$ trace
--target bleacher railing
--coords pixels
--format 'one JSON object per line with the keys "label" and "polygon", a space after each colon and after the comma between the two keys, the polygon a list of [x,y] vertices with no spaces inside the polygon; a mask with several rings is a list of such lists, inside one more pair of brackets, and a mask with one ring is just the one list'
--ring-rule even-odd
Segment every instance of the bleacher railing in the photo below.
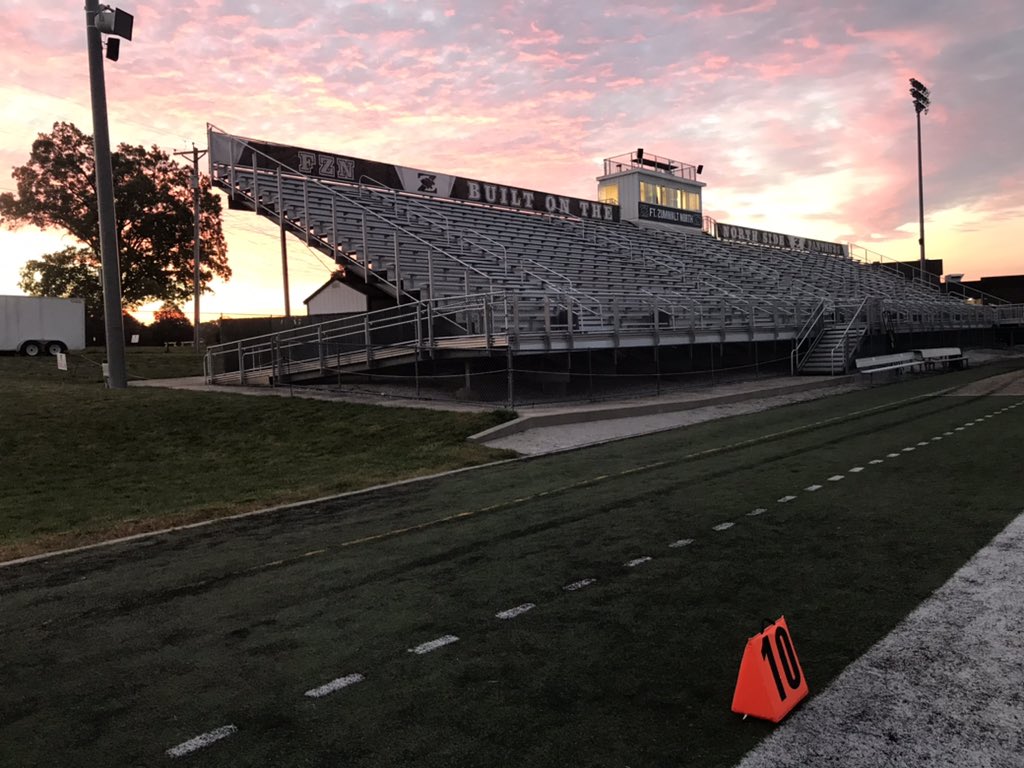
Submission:
{"label": "bleacher railing", "polygon": [[[395,272],[400,274],[398,236],[425,248],[427,264],[427,287],[431,299],[435,290],[434,254],[447,263],[456,264],[463,270],[466,294],[478,291],[494,291],[492,277],[439,246],[430,243],[345,192],[349,185],[324,182],[301,173],[256,149],[244,139],[227,134],[208,124],[209,146],[213,145],[212,136],[216,132],[218,142],[238,143],[247,147],[253,152],[252,166],[243,166],[233,163],[219,163],[210,155],[210,173],[214,182],[234,195],[240,195],[249,200],[257,211],[270,215],[302,234],[308,244],[317,244],[338,262],[350,264],[369,283],[371,279],[389,285],[394,296],[413,296],[402,288],[400,279],[391,280],[371,270],[366,231],[367,219],[375,219],[393,233],[395,238]],[[362,217],[363,243],[362,260],[357,260],[340,248],[337,232],[338,217],[333,203],[335,199],[343,201],[345,205],[360,212]],[[323,193],[332,203],[330,233],[314,233],[309,198],[310,187]],[[284,188],[285,182],[302,187],[302,205],[297,214],[285,215]],[[270,165],[270,169],[259,167],[258,158]],[[244,189],[243,181],[251,181],[251,189]],[[273,207],[264,198],[274,200]]]}

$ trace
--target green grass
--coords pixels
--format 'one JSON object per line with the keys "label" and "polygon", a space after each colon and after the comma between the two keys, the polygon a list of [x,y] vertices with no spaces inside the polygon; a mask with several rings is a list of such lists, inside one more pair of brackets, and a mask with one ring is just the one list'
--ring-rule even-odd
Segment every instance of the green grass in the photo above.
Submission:
{"label": "green grass", "polygon": [[[54,360],[0,356],[4,395],[0,403],[0,486],[5,489],[0,511],[0,560],[45,550],[283,503],[353,490],[385,482],[486,462],[509,454],[465,442],[466,437],[508,418],[501,413],[453,413],[404,408],[376,407],[282,397],[251,397],[144,388],[113,391],[103,388],[96,355],[72,359],[73,371],[57,372]],[[131,350],[128,368],[135,377],[155,378],[194,374],[199,361],[187,350]]]}
{"label": "green grass", "polygon": [[[0,587],[5,695],[0,700],[0,739],[12,765],[165,765],[167,748],[229,722],[239,727],[237,735],[187,759],[191,765],[502,766],[730,766],[772,728],[728,712],[743,644],[765,618],[786,614],[813,695],[888,631],[1021,511],[1016,445],[1024,438],[1024,407],[923,447],[915,445],[1022,398],[915,397],[995,371],[928,378],[555,456],[488,467],[477,471],[15,569]],[[303,697],[303,691],[355,671],[367,680],[319,701]],[[451,632],[460,642],[421,658],[405,649]],[[512,622],[497,621],[494,612],[528,601],[538,607]],[[590,588],[567,594],[561,586],[586,576],[598,579]],[[622,564],[641,555],[655,559],[634,570]],[[895,451],[902,455],[875,467],[867,462]],[[669,541],[694,538],[689,547],[671,549]],[[725,520],[737,523],[725,532],[711,530]]]}

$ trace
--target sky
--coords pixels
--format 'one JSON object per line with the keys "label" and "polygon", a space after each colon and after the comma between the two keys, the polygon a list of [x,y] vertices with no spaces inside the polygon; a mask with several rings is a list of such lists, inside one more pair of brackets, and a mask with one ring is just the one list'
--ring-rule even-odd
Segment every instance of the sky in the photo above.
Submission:
{"label": "sky", "polygon": [[[134,40],[122,43],[120,61],[105,65],[112,143],[156,145],[169,151],[205,147],[207,122],[230,133],[578,197],[594,198],[602,159],[636,149],[704,167],[704,212],[720,221],[861,246],[894,259],[918,259],[917,127],[907,79],[915,76],[931,89],[933,108],[922,117],[927,256],[945,259],[944,271],[974,277],[1024,273],[1024,4],[1018,0],[723,0],[717,2],[469,0],[180,0],[172,4],[127,0],[120,8],[135,15]],[[82,0],[4,0],[0,14],[0,191],[14,190],[9,170],[27,161],[33,138],[64,120],[92,133]],[[229,212],[224,223],[234,277],[201,300],[202,316],[282,314],[284,305],[278,234],[273,225],[248,212]],[[23,262],[74,243],[59,232],[1,229],[0,234],[0,293],[15,293]],[[331,261],[293,239],[289,248],[292,312],[304,313],[302,301],[331,275]]]}

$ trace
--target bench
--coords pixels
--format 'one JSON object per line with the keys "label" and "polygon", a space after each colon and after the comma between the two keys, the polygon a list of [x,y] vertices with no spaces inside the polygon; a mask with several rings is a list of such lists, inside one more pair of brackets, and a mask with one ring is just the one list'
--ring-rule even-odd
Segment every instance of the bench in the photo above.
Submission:
{"label": "bench", "polygon": [[860,373],[873,374],[888,371],[901,371],[921,364],[922,360],[918,358],[916,352],[900,353],[859,358],[855,362],[856,369]]}
{"label": "bench", "polygon": [[855,361],[856,370],[860,373],[872,374],[888,371],[900,371],[920,366],[925,370],[931,370],[941,364],[951,367],[966,367],[968,359],[958,347],[913,350],[908,352],[860,358]]}
{"label": "bench", "polygon": [[968,359],[959,347],[950,347],[946,348],[938,348],[915,350],[915,353],[920,354],[925,369],[932,369],[941,364],[945,365],[950,368],[966,368],[968,364]]}

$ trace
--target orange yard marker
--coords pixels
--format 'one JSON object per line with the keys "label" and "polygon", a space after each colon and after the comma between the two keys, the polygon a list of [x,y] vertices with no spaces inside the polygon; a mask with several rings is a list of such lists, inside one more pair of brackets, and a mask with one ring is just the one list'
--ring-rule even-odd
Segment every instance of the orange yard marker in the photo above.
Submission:
{"label": "orange yard marker", "polygon": [[733,712],[756,717],[778,723],[802,700],[808,695],[808,686],[801,667],[784,616],[780,618],[747,641],[739,671],[731,708]]}

